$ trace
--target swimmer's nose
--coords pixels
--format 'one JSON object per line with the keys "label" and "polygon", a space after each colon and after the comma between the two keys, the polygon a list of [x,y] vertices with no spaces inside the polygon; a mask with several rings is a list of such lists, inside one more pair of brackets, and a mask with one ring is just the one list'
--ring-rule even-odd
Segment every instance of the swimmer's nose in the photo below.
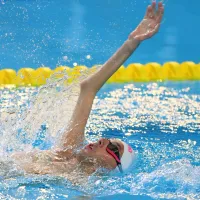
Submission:
{"label": "swimmer's nose", "polygon": [[107,146],[108,140],[104,138],[101,138],[98,142],[98,146],[101,148],[105,146]]}

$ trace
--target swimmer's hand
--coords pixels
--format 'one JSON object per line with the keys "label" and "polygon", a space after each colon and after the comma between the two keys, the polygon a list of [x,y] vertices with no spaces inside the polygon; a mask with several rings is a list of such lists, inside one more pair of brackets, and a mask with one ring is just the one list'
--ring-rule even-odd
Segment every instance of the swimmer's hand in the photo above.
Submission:
{"label": "swimmer's hand", "polygon": [[158,32],[162,18],[164,12],[164,8],[162,2],[159,2],[158,5],[158,9],[156,9],[156,2],[154,1],[151,3],[153,4],[148,6],[146,13],[143,19],[136,29],[129,35],[129,39],[133,39],[138,41],[142,41],[146,39],[150,38]]}

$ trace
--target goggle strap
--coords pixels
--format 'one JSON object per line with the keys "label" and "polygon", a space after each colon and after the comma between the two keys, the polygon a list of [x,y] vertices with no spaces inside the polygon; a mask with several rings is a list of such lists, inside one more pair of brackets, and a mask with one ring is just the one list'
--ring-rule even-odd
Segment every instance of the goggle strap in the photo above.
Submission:
{"label": "goggle strap", "polygon": [[121,164],[118,164],[118,165],[119,170],[122,174],[123,172]]}
{"label": "goggle strap", "polygon": [[121,162],[117,156],[115,155],[113,151],[112,151],[108,148],[106,148],[107,152],[113,156],[118,163],[122,163]]}

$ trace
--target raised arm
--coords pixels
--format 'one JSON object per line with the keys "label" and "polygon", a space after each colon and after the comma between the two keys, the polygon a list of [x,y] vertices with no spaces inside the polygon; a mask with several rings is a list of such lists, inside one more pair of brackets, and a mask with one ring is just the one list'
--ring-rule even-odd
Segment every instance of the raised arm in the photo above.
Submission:
{"label": "raised arm", "polygon": [[151,37],[158,31],[164,10],[163,6],[161,2],[158,4],[158,8],[156,11],[156,2],[153,2],[151,6],[148,6],[146,13],[144,18],[136,29],[129,35],[128,39],[124,43],[118,50],[100,69],[86,79],[81,83],[81,91],[72,117],[69,124],[68,129],[63,136],[62,141],[63,146],[66,147],[70,145],[73,148],[81,145],[84,139],[84,130],[92,107],[93,101],[97,92],[103,85],[117,70],[134,51],[142,41],[146,39]]}
{"label": "raised arm", "polygon": [[142,41],[151,37],[155,34],[156,34],[159,29],[162,18],[164,11],[164,9],[161,1],[158,4],[158,8],[156,11],[156,3],[155,1],[151,3],[153,4],[149,6],[148,7],[146,13],[143,19],[137,28],[130,34],[128,38],[124,43],[110,59],[97,71],[91,76],[86,79],[85,81],[88,85],[88,89],[93,90],[91,91],[97,92],[103,85],[118,69],[130,56],[136,49]]}

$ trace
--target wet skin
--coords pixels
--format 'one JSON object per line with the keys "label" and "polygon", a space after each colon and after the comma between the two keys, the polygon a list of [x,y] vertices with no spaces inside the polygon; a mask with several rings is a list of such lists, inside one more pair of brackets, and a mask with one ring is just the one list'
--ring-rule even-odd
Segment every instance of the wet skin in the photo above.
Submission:
{"label": "wet skin", "polygon": [[[70,150],[68,151],[61,149],[55,149],[44,151],[39,150],[35,150],[30,152],[20,152],[12,154],[12,158],[16,161],[20,168],[21,168],[26,172],[32,174],[49,174],[60,175],[70,173],[79,165],[80,169],[83,169],[84,172],[89,175],[94,172],[96,168],[100,167],[104,167],[108,169],[115,169],[117,165],[115,160],[106,150],[109,143],[109,140],[104,138],[100,138],[97,142],[88,144],[83,148],[76,154],[72,153]],[[110,141],[118,147],[119,151],[121,157],[124,151],[123,143],[119,140],[115,139],[111,139]]]}

